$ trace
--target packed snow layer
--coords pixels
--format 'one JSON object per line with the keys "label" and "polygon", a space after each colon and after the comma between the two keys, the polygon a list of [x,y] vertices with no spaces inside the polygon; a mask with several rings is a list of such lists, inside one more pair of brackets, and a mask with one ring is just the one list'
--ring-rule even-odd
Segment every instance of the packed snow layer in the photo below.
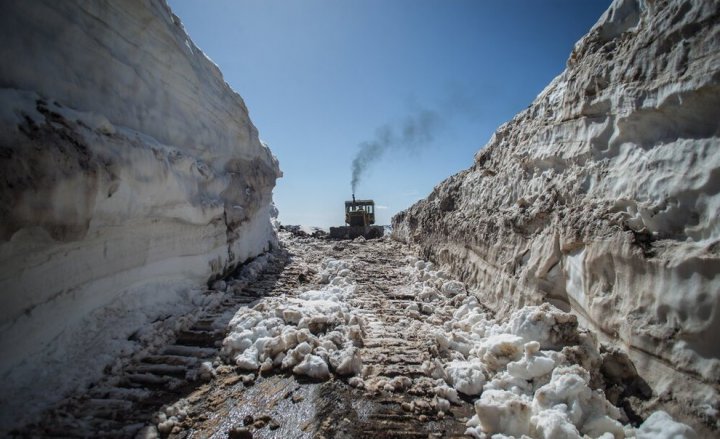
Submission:
{"label": "packed snow layer", "polygon": [[188,309],[204,283],[233,269],[237,264],[266,250],[275,239],[270,220],[272,187],[280,174],[276,159],[260,141],[242,99],[225,83],[218,69],[191,41],[165,2],[40,2],[11,2],[0,15],[0,53],[8,62],[0,64],[0,172],[5,180],[0,190],[0,350],[3,354],[0,363],[0,426],[5,427],[38,405],[96,376],[114,355],[131,347],[127,339],[139,326]]}
{"label": "packed snow layer", "polygon": [[522,306],[549,302],[564,310],[572,310],[582,323],[596,330],[603,339],[625,346],[658,397],[676,412],[717,429],[720,344],[714,340],[720,328],[720,126],[717,109],[720,105],[720,5],[712,0],[655,2],[616,0],[585,37],[575,45],[564,72],[554,79],[529,107],[497,130],[486,147],[478,152],[472,167],[440,183],[428,197],[393,219],[394,237],[421,245],[423,253],[448,266],[476,289],[479,300],[503,316]]}
{"label": "packed snow layer", "polygon": [[230,332],[223,342],[222,354],[228,362],[249,373],[269,372],[275,369],[286,370],[318,380],[329,379],[331,371],[340,376],[353,376],[361,372],[362,364],[358,349],[363,343],[363,321],[361,316],[350,308],[347,300],[355,294],[354,276],[346,261],[330,259],[323,261],[319,275],[321,283],[328,284],[323,289],[306,291],[295,297],[284,296],[267,298],[252,308],[241,308],[229,323]]}

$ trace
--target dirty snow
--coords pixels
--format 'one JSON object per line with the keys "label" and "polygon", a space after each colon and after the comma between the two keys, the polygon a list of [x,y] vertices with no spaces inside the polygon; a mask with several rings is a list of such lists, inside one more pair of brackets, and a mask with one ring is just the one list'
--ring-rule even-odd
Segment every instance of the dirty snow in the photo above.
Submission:
{"label": "dirty snow", "polygon": [[655,412],[637,430],[629,425],[625,412],[608,401],[602,389],[591,387],[591,373],[598,373],[596,359],[600,358],[599,346],[593,334],[578,327],[576,316],[561,311],[549,304],[527,306],[517,310],[507,320],[496,320],[459,281],[448,280],[447,274],[427,261],[415,261],[407,271],[414,284],[409,287],[417,293],[418,306],[408,308],[408,315],[417,315],[418,310],[428,307],[451,314],[452,318],[446,321],[431,335],[438,352],[437,358],[423,365],[428,377],[437,379],[436,403],[439,408],[459,401],[459,395],[474,398],[475,415],[467,422],[466,434],[477,438],[530,436],[539,438],[622,437],[694,437],[695,433],[689,426],[676,422],[666,412]]}
{"label": "dirty snow", "polygon": [[694,437],[694,431],[686,425],[677,422],[664,412],[656,412],[637,428],[632,427],[624,411],[611,403],[592,377],[600,374],[601,354],[599,345],[593,333],[578,327],[577,318],[548,304],[522,307],[505,319],[497,319],[469,292],[463,283],[452,279],[430,262],[408,258],[403,272],[408,278],[407,288],[416,299],[405,311],[407,319],[403,320],[410,331],[435,328],[426,332],[435,354],[421,366],[425,377],[396,376],[368,378],[362,364],[364,321],[348,301],[358,293],[351,260],[324,259],[316,276],[323,287],[291,296],[269,297],[254,307],[239,310],[230,323],[231,330],[223,343],[222,353],[226,361],[247,373],[285,371],[317,380],[328,380],[333,374],[348,377],[348,383],[372,393],[385,392],[402,392],[424,386],[435,394],[431,402],[416,398],[407,410],[435,409],[442,416],[463,399],[474,401],[474,415],[467,422],[466,434],[477,438],[530,436],[540,438],[621,437]]}
{"label": "dirty snow", "polygon": [[240,309],[229,323],[230,330],[223,343],[222,354],[229,362],[246,371],[256,371],[264,364],[263,371],[268,372],[274,369],[290,370],[297,375],[303,375],[320,380],[329,379],[331,371],[341,376],[356,375],[362,370],[362,364],[357,348],[362,346],[362,318],[349,307],[347,299],[355,293],[354,275],[346,261],[329,259],[324,261],[318,274],[321,283],[326,284],[322,289],[305,291],[296,297],[283,296],[268,298],[254,307]]}

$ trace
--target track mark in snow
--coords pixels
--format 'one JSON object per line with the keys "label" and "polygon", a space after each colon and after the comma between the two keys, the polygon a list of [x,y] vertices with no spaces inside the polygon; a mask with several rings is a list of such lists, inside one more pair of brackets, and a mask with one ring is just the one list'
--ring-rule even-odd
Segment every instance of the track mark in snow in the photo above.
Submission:
{"label": "track mark in snow", "polygon": [[79,393],[45,416],[44,421],[21,432],[25,436],[68,437],[248,437],[406,437],[486,437],[495,433],[551,438],[560,433],[597,435],[610,432],[617,436],[640,437],[643,431],[677,430],[692,438],[692,431],[660,412],[638,428],[628,424],[628,415],[635,415],[626,398],[640,397],[641,382],[621,352],[598,345],[592,333],[578,328],[575,317],[547,305],[521,308],[506,319],[497,319],[461,284],[431,264],[413,257],[409,249],[388,239],[338,242],[299,236],[281,232],[283,250],[249,265],[239,279],[215,284],[227,293],[218,307],[199,316],[191,327],[179,330],[175,342],[135,359],[87,391]]}

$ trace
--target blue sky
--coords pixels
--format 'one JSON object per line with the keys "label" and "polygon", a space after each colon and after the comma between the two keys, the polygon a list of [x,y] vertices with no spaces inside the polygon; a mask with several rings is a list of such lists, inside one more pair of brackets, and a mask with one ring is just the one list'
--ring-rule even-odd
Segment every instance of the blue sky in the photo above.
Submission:
{"label": "blue sky", "polygon": [[431,138],[414,145],[388,149],[379,161],[370,165],[359,183],[356,196],[376,200],[378,223],[389,224],[391,216],[427,195],[443,179],[471,165],[474,153],[485,145],[496,128],[529,105],[538,93],[562,70],[574,44],[593,25],[609,5],[610,0],[484,0],[355,0],[168,0],[172,9],[180,17],[192,39],[221,69],[227,82],[243,97],[262,138],[278,158],[284,174],[273,193],[282,223],[326,226],[343,224],[343,202],[351,196],[351,165],[361,143],[373,140],[380,127],[401,131],[404,124],[425,110],[438,116]]}

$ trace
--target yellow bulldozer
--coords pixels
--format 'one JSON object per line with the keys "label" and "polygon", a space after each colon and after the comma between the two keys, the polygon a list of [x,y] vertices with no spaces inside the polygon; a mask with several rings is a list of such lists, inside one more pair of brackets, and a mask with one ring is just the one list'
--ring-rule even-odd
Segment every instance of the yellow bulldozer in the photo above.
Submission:
{"label": "yellow bulldozer", "polygon": [[368,239],[383,237],[384,231],[383,226],[375,226],[375,204],[373,200],[356,200],[353,193],[351,201],[345,201],[345,220],[346,226],[334,227],[330,227],[330,237],[337,239],[353,239],[362,236]]}

